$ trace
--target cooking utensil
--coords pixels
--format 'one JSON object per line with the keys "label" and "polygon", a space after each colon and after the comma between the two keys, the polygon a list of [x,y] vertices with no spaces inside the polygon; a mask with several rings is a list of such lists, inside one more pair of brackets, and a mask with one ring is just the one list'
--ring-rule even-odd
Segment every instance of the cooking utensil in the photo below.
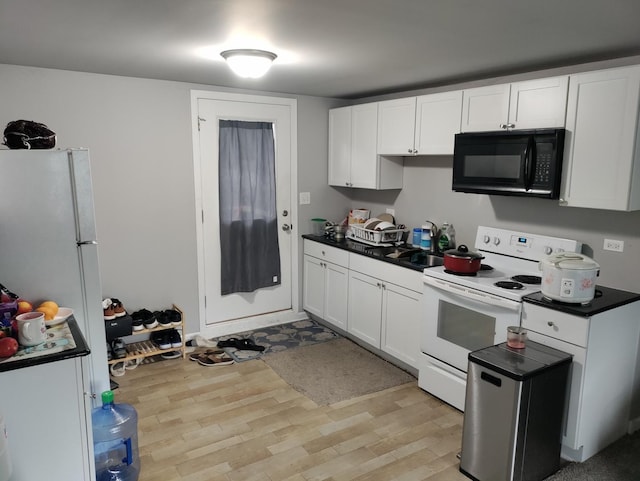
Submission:
{"label": "cooking utensil", "polygon": [[596,279],[599,274],[600,267],[593,259],[581,254],[564,252],[551,255],[541,260],[538,265],[539,270],[542,271],[542,280],[541,291],[544,296],[550,299],[570,303],[588,303],[594,298],[595,294]]}
{"label": "cooking utensil", "polygon": [[478,272],[481,266],[481,261],[484,257],[479,253],[470,251],[466,245],[462,244],[456,249],[451,249],[444,252],[444,269],[457,274],[472,274]]}

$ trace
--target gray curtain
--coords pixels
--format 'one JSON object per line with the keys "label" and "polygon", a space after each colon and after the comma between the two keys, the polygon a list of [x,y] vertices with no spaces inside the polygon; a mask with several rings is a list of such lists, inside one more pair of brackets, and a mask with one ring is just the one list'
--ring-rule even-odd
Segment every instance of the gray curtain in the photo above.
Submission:
{"label": "gray curtain", "polygon": [[275,151],[273,125],[267,122],[220,120],[219,151],[219,202],[221,261],[221,295],[237,292],[252,292],[260,288],[281,284],[280,258],[277,225],[275,163]]}

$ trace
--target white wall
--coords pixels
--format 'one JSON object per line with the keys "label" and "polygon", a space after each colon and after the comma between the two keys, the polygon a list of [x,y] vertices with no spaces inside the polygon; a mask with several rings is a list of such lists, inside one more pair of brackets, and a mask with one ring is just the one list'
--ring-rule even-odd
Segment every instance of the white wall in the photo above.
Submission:
{"label": "white wall", "polygon": [[[211,86],[24,67],[0,65],[0,126],[17,119],[27,119],[45,123],[58,134],[57,148],[86,147],[90,149],[92,167],[103,296],[120,298],[129,312],[145,307],[151,310],[166,309],[174,303],[184,309],[188,333],[198,332],[201,328],[198,316],[195,213],[190,100],[190,90],[240,91]],[[328,189],[326,174],[328,109],[338,104],[336,100],[290,96],[298,100],[299,188],[312,193],[312,205],[299,208],[299,233],[308,233],[307,219],[321,212],[337,212],[349,201]],[[2,279],[9,287],[11,279]]]}

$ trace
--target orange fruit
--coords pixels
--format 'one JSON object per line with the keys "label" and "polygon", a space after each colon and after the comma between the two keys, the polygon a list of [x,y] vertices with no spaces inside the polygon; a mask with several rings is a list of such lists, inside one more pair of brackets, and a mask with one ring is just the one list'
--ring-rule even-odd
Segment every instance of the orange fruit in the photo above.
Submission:
{"label": "orange fruit", "polygon": [[57,312],[50,306],[42,306],[42,305],[37,308],[36,309],[37,312],[41,312],[44,313],[45,319],[46,320],[53,320]]}
{"label": "orange fruit", "polygon": [[49,300],[50,301],[45,301],[41,303],[39,307],[47,307],[53,310],[53,316],[57,315],[59,307],[57,303]]}
{"label": "orange fruit", "polygon": [[19,300],[17,304],[17,314],[20,314],[29,312],[33,311],[33,307],[31,303],[27,301],[23,300]]}

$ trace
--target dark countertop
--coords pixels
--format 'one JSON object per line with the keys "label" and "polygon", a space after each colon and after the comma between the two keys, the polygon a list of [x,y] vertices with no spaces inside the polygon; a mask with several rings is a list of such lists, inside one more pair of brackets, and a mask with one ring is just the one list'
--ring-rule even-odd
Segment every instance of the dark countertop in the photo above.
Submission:
{"label": "dark countertop", "polygon": [[[410,256],[399,258],[393,258],[385,257],[389,249],[393,250],[393,247],[383,248],[376,246],[372,246],[348,239],[337,242],[332,237],[307,234],[301,236],[305,239],[315,241],[320,243],[366,256],[395,265],[422,272],[427,266],[425,262],[425,253],[421,251]],[[405,248],[412,247],[403,245],[399,247]]]}
{"label": "dark countertop", "polygon": [[596,297],[587,305],[565,303],[554,301],[547,299],[539,292],[528,295],[523,298],[523,301],[569,314],[584,317],[590,317],[599,313],[625,305],[640,300],[640,294],[620,290],[601,286],[596,286]]}
{"label": "dark countertop", "polygon": [[23,359],[14,359],[10,358],[0,361],[0,372],[26,368],[37,365],[49,363],[67,359],[89,355],[90,351],[74,317],[72,316],[65,321],[68,326],[76,346],[75,348],[68,349],[51,353],[44,353],[40,355]]}

